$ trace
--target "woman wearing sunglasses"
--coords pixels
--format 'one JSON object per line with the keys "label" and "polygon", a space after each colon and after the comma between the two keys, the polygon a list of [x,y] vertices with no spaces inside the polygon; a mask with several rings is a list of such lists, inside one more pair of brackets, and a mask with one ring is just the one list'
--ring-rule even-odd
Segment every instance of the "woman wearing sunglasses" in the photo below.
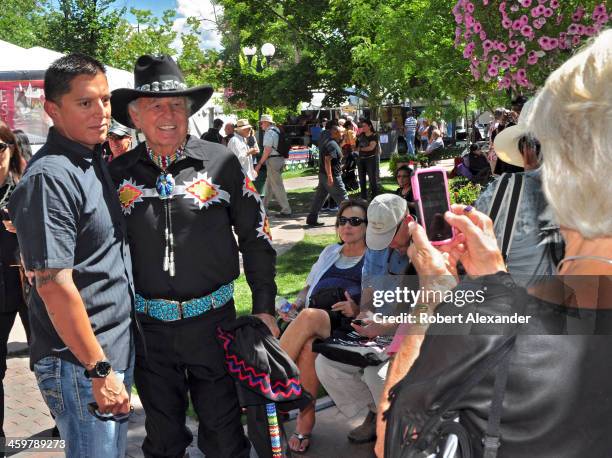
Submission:
{"label": "woman wearing sunglasses", "polygon": [[[340,242],[325,248],[312,268],[304,287],[298,295],[293,307],[301,311],[289,325],[280,340],[280,345],[297,364],[300,370],[302,386],[315,397],[320,383],[315,371],[315,361],[317,354],[312,352],[312,341],[316,338],[328,338],[334,329],[343,328],[351,330],[350,322],[359,312],[359,304],[361,292],[361,274],[366,247],[365,238],[367,219],[367,202],[360,199],[344,200],[340,205],[336,222],[336,228]],[[314,402],[298,414],[296,431],[289,441],[289,446],[295,453],[303,453],[308,449],[315,420]],[[281,313],[283,320],[290,321],[287,313]]]}
{"label": "woman wearing sunglasses", "polygon": [[6,370],[7,342],[18,310],[24,322],[24,327],[28,330],[27,312],[22,292],[19,268],[20,261],[18,244],[16,236],[6,209],[10,197],[23,172],[23,164],[19,147],[16,144],[16,139],[11,130],[0,122],[0,210],[4,224],[0,226],[0,365],[0,437],[4,437],[3,427],[4,413],[4,400],[3,381]]}

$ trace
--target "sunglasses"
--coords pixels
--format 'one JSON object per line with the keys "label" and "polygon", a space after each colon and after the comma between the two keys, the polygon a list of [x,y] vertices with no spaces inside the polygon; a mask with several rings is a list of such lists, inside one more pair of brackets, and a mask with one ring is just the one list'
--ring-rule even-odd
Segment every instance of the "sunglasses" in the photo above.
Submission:
{"label": "sunglasses", "polygon": [[343,216],[339,216],[338,221],[339,225],[342,226],[346,225],[346,223],[348,223],[352,226],[356,227],[362,224],[368,223],[367,222],[367,218],[354,217],[350,217],[348,218]]}
{"label": "sunglasses", "polygon": [[10,146],[11,146],[15,143],[8,143],[0,142],[0,151],[3,151]]}

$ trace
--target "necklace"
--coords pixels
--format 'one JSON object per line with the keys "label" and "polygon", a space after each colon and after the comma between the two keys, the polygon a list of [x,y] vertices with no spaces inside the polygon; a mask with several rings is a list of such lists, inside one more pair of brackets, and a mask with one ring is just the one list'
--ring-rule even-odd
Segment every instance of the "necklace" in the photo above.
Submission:
{"label": "necklace", "polygon": [[15,187],[16,186],[12,177],[9,173],[6,179],[6,184],[7,188],[4,194],[0,200],[0,209],[5,207]]}
{"label": "necklace", "polygon": [[607,257],[592,255],[579,255],[575,256],[570,256],[566,257],[559,262],[557,266],[557,272],[559,272],[561,267],[565,262],[570,261],[580,260],[582,259],[598,261],[606,263],[612,265],[612,259]]}
{"label": "necklace", "polygon": [[175,187],[175,181],[171,173],[167,173],[168,167],[177,161],[185,157],[185,142],[173,154],[165,156],[156,155],[151,148],[147,147],[147,154],[152,161],[161,171],[156,181],[156,190],[164,205],[165,221],[164,237],[165,241],[165,249],[162,264],[163,271],[168,272],[170,277],[174,277],[176,272],[175,266],[174,245],[174,240],[172,226],[172,211],[171,204],[172,194]]}

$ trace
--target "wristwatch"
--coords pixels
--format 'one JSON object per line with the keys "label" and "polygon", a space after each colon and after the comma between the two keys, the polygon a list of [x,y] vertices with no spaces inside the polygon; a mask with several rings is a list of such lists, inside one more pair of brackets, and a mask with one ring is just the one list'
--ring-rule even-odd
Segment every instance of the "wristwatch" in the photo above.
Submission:
{"label": "wristwatch", "polygon": [[91,370],[85,369],[85,376],[88,378],[104,378],[108,376],[111,371],[111,364],[106,360],[101,360],[103,361],[98,361],[95,365]]}

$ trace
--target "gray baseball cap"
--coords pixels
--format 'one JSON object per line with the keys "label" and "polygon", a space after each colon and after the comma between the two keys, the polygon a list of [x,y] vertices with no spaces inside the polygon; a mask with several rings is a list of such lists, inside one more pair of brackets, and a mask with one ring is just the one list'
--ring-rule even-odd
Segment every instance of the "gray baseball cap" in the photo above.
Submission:
{"label": "gray baseball cap", "polygon": [[132,129],[129,128],[113,120],[110,128],[108,132],[110,134],[114,134],[118,136],[133,136]]}

